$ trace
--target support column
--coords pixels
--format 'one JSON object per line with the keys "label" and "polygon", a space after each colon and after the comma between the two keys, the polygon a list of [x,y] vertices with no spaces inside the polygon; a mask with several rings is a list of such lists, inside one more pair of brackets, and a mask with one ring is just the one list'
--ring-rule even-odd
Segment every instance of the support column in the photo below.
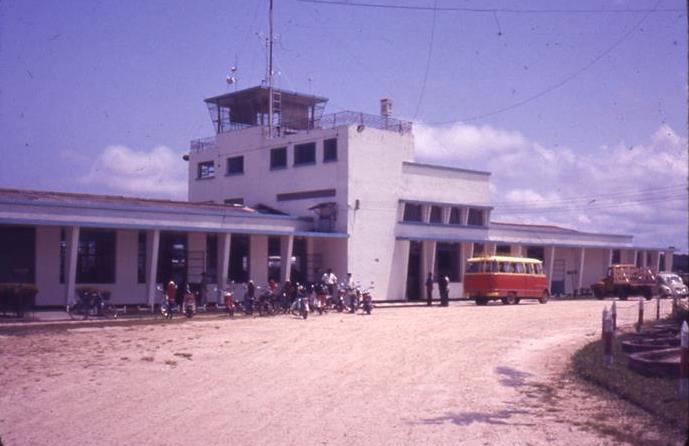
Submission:
{"label": "support column", "polygon": [[578,284],[577,291],[582,289],[583,285],[584,268],[585,264],[585,255],[586,251],[584,247],[580,248],[579,270],[578,277]]}
{"label": "support column", "polygon": [[636,266],[638,262],[638,252],[637,250],[633,250],[632,253],[632,262],[634,266]]}
{"label": "support column", "polygon": [[672,250],[669,250],[665,252],[665,270],[669,272],[673,272],[673,267],[674,255]]}
{"label": "support column", "polygon": [[152,312],[155,302],[159,254],[160,236],[160,229],[146,231],[146,268],[147,276],[146,280],[147,286],[147,300]]}
{"label": "support column", "polygon": [[284,236],[280,238],[280,248],[281,260],[280,281],[284,283],[286,281],[291,280],[291,261],[293,249],[294,235],[290,235],[288,236]]}
{"label": "support column", "polygon": [[608,252],[608,258],[607,267],[609,267],[612,265],[613,261],[613,249],[609,249]]}
{"label": "support column", "polygon": [[463,226],[467,226],[468,224],[468,219],[469,209],[465,207],[463,207],[460,209],[460,213],[461,225]]}
{"label": "support column", "polygon": [[428,273],[431,273],[435,280],[436,273],[434,270],[435,264],[435,260],[437,241],[422,241],[421,258],[421,278],[420,282],[422,285],[421,294],[422,300],[426,297],[424,284]]}
{"label": "support column", "polygon": [[268,278],[268,237],[264,235],[251,235],[249,244],[250,244],[249,252],[250,262],[249,260],[250,268],[250,279],[253,280],[256,285],[266,285]]}
{"label": "support column", "polygon": [[660,266],[660,259],[661,253],[660,251],[656,251],[654,254],[654,262],[653,268],[656,273],[659,272]]}
{"label": "support column", "polygon": [[80,226],[73,226],[66,229],[66,235],[65,278],[65,305],[69,305],[76,302],[75,296],[76,284],[76,275],[78,251],[78,246],[80,231]]}
{"label": "support column", "polygon": [[448,225],[450,221],[451,211],[452,208],[448,206],[444,206],[440,209],[442,209],[442,224],[444,225]]}
{"label": "support column", "polygon": [[647,267],[648,253],[647,251],[642,251],[640,252],[641,258],[641,267]]}
{"label": "support column", "polygon": [[549,293],[552,293],[551,287],[555,254],[555,247],[548,247],[545,251],[545,256],[547,263],[546,269],[547,271],[547,276],[548,284],[547,282]]}
{"label": "support column", "polygon": [[230,233],[223,233],[218,235],[217,242],[218,244],[217,249],[218,253],[217,262],[217,284],[218,292],[217,301],[218,303],[222,302],[222,292],[228,284],[228,277],[230,261],[231,235]]}

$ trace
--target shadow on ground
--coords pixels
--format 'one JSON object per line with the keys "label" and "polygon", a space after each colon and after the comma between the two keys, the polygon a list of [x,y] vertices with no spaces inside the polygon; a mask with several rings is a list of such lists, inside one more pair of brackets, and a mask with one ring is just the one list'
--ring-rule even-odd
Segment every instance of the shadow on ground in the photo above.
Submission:
{"label": "shadow on ground", "polygon": [[495,372],[500,376],[499,381],[501,385],[508,387],[517,388],[526,385],[526,379],[533,376],[532,374],[525,372],[520,371],[516,369],[509,367],[499,366],[495,368]]}
{"label": "shadow on ground", "polygon": [[493,413],[485,412],[468,412],[448,413],[444,416],[422,419],[416,422],[418,424],[442,424],[451,423],[460,426],[467,426],[476,423],[481,423],[499,425],[526,426],[533,426],[535,423],[522,423],[512,422],[511,419],[514,415],[528,414],[529,412],[525,410],[513,409],[505,409]]}

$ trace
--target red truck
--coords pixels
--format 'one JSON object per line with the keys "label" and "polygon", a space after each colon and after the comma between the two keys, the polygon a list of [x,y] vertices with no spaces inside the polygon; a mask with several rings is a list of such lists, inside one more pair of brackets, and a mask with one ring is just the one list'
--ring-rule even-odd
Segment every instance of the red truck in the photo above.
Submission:
{"label": "red truck", "polygon": [[628,296],[633,295],[640,295],[649,300],[652,298],[656,283],[656,274],[652,269],[645,267],[640,267],[630,264],[614,264],[609,267],[605,277],[591,286],[594,296],[599,299],[610,296],[617,296],[622,300],[627,300]]}

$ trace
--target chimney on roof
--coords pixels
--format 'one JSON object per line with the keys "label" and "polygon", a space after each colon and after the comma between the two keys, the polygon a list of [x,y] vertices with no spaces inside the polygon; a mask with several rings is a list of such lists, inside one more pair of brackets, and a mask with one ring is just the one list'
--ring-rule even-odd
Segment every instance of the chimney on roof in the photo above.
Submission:
{"label": "chimney on roof", "polygon": [[392,100],[388,98],[382,98],[380,101],[380,113],[382,117],[386,117],[387,118],[391,116],[392,112]]}

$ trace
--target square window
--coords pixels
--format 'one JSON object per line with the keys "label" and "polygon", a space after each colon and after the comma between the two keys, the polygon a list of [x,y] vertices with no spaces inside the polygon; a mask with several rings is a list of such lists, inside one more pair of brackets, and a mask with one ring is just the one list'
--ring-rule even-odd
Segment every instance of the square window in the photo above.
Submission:
{"label": "square window", "polygon": [[404,212],[403,221],[408,222],[422,222],[422,206],[419,204],[405,203],[404,208]]}
{"label": "square window", "polygon": [[294,146],[294,166],[309,165],[316,163],[316,143],[306,143],[304,144],[299,144]]}
{"label": "square window", "polygon": [[277,148],[271,149],[270,154],[270,169],[281,169],[287,167],[287,149],[288,148],[284,147]]}
{"label": "square window", "polygon": [[430,223],[434,223],[438,224],[442,223],[442,208],[439,206],[433,206],[431,207],[430,218]]}
{"label": "square window", "polygon": [[197,178],[199,179],[214,178],[214,161],[207,161],[205,162],[199,162],[198,167]]}
{"label": "square window", "polygon": [[483,214],[482,210],[478,209],[471,208],[470,210],[469,208],[468,221],[468,225],[475,226],[482,226],[484,225],[483,220]]}
{"label": "square window", "polygon": [[337,161],[337,139],[328,139],[324,141],[323,146],[324,150],[323,157],[323,162],[332,162]]}
{"label": "square window", "polygon": [[237,156],[235,157],[231,157],[227,158],[227,175],[235,175],[244,173],[244,156]]}

